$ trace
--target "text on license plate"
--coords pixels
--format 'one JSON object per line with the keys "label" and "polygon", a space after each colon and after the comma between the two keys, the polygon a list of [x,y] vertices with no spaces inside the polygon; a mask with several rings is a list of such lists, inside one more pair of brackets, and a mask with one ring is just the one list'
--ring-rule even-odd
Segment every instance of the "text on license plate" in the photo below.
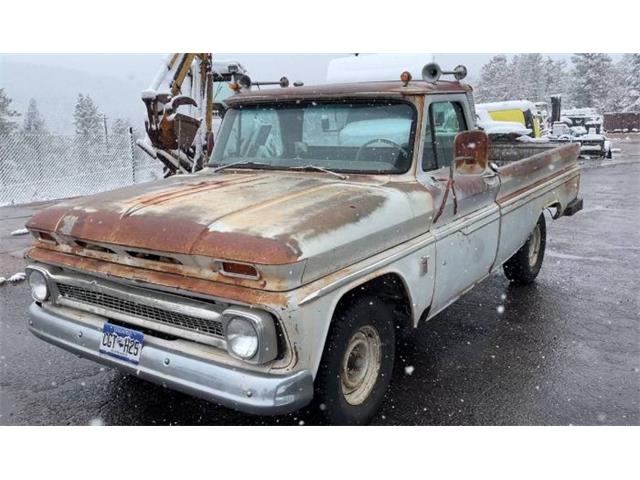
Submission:
{"label": "text on license plate", "polygon": [[116,325],[105,323],[103,327],[103,335],[100,347],[100,352],[134,363],[139,363],[141,353],[143,345],[144,333]]}

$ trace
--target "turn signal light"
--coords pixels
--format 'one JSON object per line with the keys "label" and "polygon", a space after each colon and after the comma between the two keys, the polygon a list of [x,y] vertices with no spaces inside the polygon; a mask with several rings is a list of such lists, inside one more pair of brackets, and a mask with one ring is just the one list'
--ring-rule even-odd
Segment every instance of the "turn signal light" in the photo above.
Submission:
{"label": "turn signal light", "polygon": [[406,71],[405,71],[401,73],[400,78],[401,82],[403,82],[404,86],[407,86],[410,81],[412,80],[412,76],[410,72]]}
{"label": "turn signal light", "polygon": [[222,262],[222,269],[223,273],[235,276],[239,276],[257,279],[258,277],[258,273],[256,268],[251,265],[239,263],[231,262]]}

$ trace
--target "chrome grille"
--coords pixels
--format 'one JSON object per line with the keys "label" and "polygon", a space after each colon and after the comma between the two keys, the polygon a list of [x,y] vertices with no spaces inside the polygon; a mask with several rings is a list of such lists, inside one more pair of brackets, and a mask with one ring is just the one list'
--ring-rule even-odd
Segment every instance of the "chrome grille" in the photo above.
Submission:
{"label": "chrome grille", "polygon": [[104,309],[139,318],[211,336],[223,338],[223,328],[221,323],[159,308],[138,303],[107,294],[71,285],[57,283],[57,288],[60,295],[65,298],[86,304],[100,307]]}

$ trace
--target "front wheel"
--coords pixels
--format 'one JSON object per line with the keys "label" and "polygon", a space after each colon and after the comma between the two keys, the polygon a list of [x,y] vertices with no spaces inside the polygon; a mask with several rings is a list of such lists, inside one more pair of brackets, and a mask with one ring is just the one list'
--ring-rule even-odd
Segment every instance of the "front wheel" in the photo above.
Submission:
{"label": "front wheel", "polygon": [[544,257],[546,242],[546,224],[544,214],[541,214],[537,223],[533,231],[523,246],[503,265],[503,269],[506,276],[511,282],[517,285],[526,285],[532,283],[537,276],[541,268]]}
{"label": "front wheel", "polygon": [[315,402],[326,419],[332,424],[345,425],[362,425],[368,423],[373,417],[383,401],[391,379],[395,353],[395,330],[393,324],[393,308],[379,298],[366,296],[355,299],[340,311],[333,320],[315,383]]}

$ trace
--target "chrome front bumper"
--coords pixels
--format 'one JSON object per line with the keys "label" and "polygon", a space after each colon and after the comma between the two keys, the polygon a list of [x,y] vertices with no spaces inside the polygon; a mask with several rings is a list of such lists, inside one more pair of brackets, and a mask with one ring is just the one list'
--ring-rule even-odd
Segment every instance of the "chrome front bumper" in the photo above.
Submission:
{"label": "chrome front bumper", "polygon": [[110,366],[116,367],[155,383],[247,413],[269,415],[283,414],[299,409],[311,401],[313,394],[313,379],[311,373],[306,370],[285,376],[264,374],[225,366],[198,355],[186,354],[168,346],[167,342],[145,335],[145,342],[138,365],[101,354],[99,348],[102,338],[101,322],[81,322],[57,312],[49,311],[34,303],[29,308],[31,318],[29,328],[35,336],[85,358]]}

